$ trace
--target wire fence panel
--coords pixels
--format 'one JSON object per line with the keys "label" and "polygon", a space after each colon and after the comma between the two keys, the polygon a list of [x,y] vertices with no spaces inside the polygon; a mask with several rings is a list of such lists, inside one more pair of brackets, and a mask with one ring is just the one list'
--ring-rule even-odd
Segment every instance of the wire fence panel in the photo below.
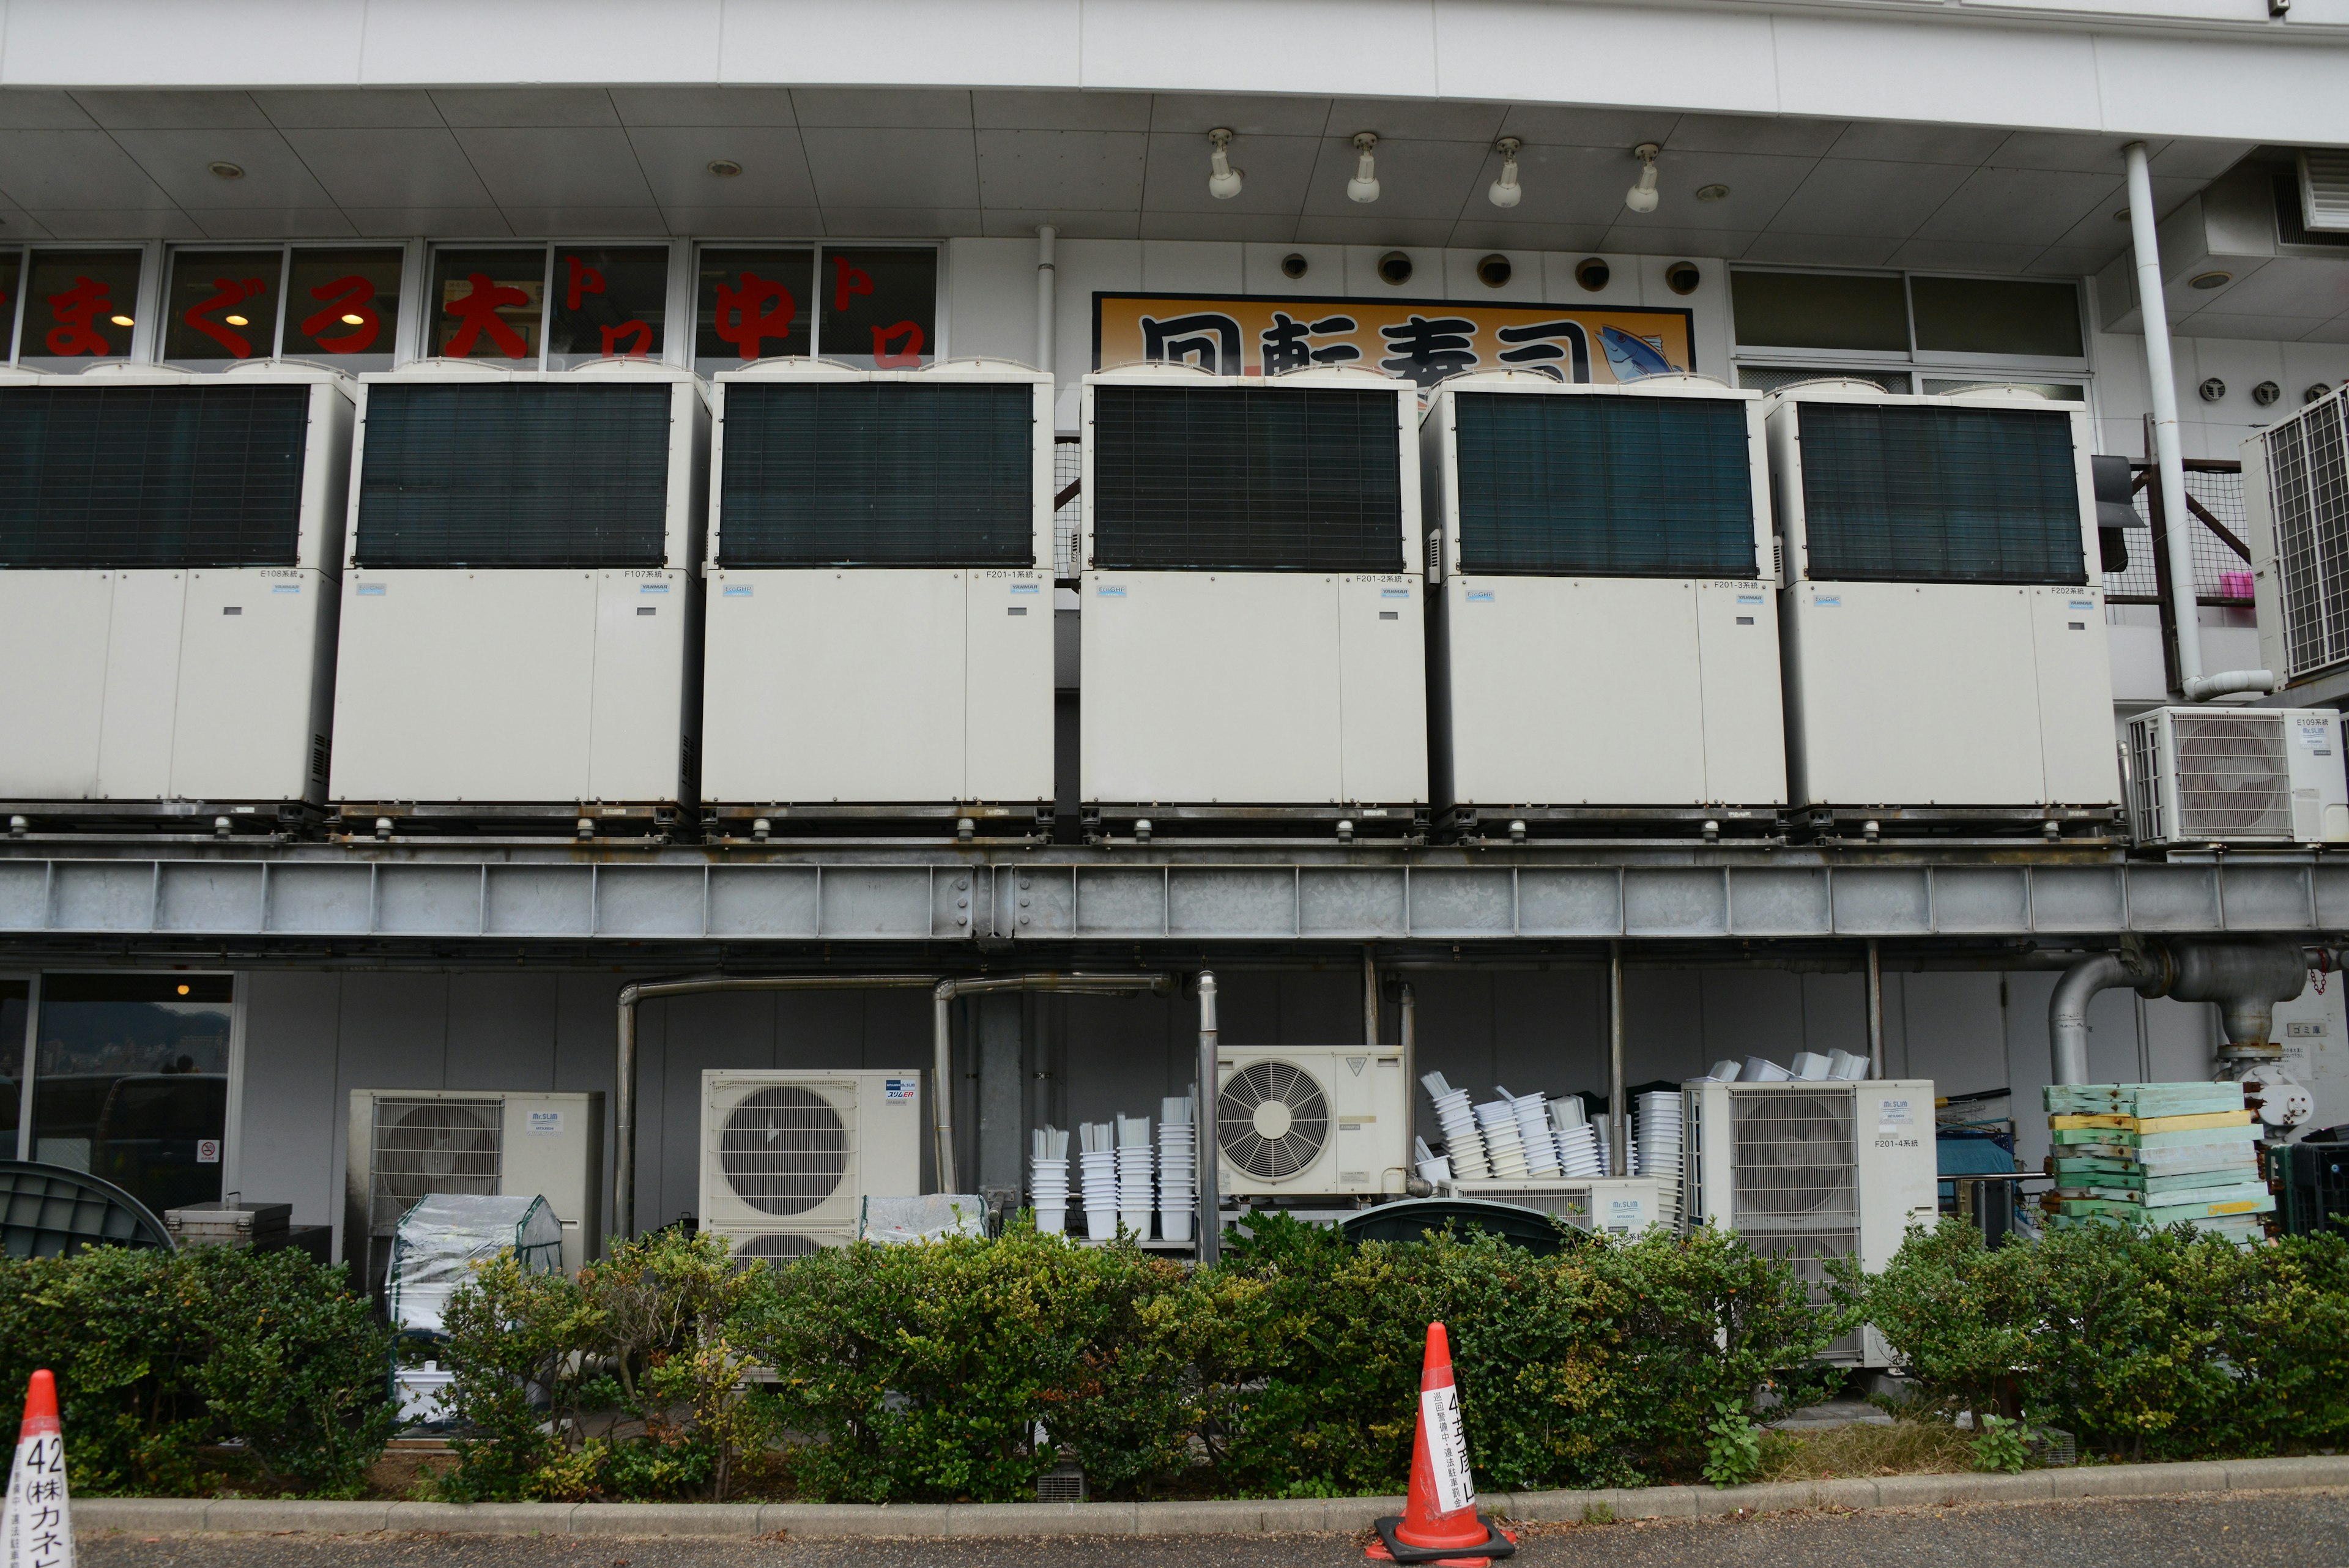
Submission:
{"label": "wire fence panel", "polygon": [[[2251,563],[2189,510],[2187,519],[2195,573],[2197,602],[2210,607],[2251,607],[2253,602]],[[2126,570],[2104,574],[2108,602],[2158,603],[2159,599],[2150,510],[2154,480],[2135,463],[2145,482],[2132,498],[2139,522],[2123,531],[2129,561]],[[2240,466],[2188,469],[2184,475],[2188,497],[2206,509],[2217,521],[2246,543],[2247,512]]]}
{"label": "wire fence panel", "polygon": [[[1076,578],[1080,568],[1078,539],[1081,496],[1071,493],[1068,501],[1057,508],[1054,520],[1055,578],[1065,580]],[[1053,483],[1056,496],[1069,493],[1080,481],[1081,471],[1081,438],[1075,436],[1056,437]]]}

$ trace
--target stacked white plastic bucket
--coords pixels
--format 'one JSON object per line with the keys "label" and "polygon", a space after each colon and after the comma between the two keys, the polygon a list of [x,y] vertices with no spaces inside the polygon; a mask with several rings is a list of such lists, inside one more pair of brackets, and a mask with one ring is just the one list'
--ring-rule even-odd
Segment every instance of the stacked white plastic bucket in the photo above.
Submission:
{"label": "stacked white plastic bucket", "polygon": [[1117,1129],[1113,1124],[1084,1124],[1080,1127],[1083,1206],[1086,1213],[1088,1237],[1103,1241],[1115,1236],[1119,1216]]}
{"label": "stacked white plastic bucket", "polygon": [[1118,1116],[1116,1119],[1117,1138],[1116,1159],[1118,1220],[1123,1226],[1143,1239],[1150,1238],[1154,1196],[1154,1166],[1150,1117]]}
{"label": "stacked white plastic bucket", "polygon": [[1682,1103],[1678,1091],[1651,1091],[1639,1096],[1636,1104],[1640,1168],[1636,1174],[1657,1179],[1661,1222],[1676,1227],[1679,1216],[1683,1137]]}
{"label": "stacked white plastic bucket", "polygon": [[1187,1096],[1164,1098],[1158,1131],[1157,1213],[1161,1238],[1170,1242],[1191,1240],[1197,1196],[1197,1154],[1193,1099]]}
{"label": "stacked white plastic bucket", "polygon": [[1521,1179],[1528,1174],[1526,1153],[1512,1101],[1506,1097],[1475,1106],[1475,1112],[1494,1177],[1505,1179]]}
{"label": "stacked white plastic bucket", "polygon": [[1064,1233],[1066,1227],[1066,1213],[1071,1194],[1068,1152],[1070,1132],[1046,1126],[1032,1131],[1030,1199],[1038,1231],[1044,1233]]}
{"label": "stacked white plastic bucket", "polygon": [[1596,1177],[1606,1173],[1596,1130],[1589,1122],[1580,1096],[1570,1096],[1548,1103],[1547,1108],[1561,1172],[1568,1177]]}
{"label": "stacked white plastic bucket", "polygon": [[1439,1072],[1423,1075],[1421,1081],[1430,1096],[1444,1138],[1450,1178],[1462,1180],[1485,1180],[1493,1174],[1467,1089],[1454,1089]]}
{"label": "stacked white plastic bucket", "polygon": [[1528,1175],[1538,1179],[1559,1176],[1562,1168],[1548,1116],[1547,1096],[1539,1091],[1525,1096],[1514,1096],[1503,1086],[1497,1091],[1511,1103]]}

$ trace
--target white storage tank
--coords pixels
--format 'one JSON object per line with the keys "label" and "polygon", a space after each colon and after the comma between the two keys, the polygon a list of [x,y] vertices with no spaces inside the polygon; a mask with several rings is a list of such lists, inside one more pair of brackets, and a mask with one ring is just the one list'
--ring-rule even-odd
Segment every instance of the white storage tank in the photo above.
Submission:
{"label": "white storage tank", "polygon": [[739,836],[764,819],[774,836],[853,826],[947,829],[967,816],[979,834],[1032,834],[1050,818],[1053,791],[1052,379],[1010,361],[950,360],[916,370],[863,370],[813,359],[779,359],[717,377],[709,558],[702,792],[723,833]]}
{"label": "white storage tank", "polygon": [[1889,394],[1870,383],[1831,380],[1775,391],[1765,402],[1774,495],[1788,582],[1781,594],[1790,791],[1797,819],[1815,832],[1856,836],[1954,826],[2104,836],[2115,828],[2119,787],[2109,668],[2091,463],[2091,427],[2085,406],[2009,388],[1936,397]]}
{"label": "white storage tank", "polygon": [[1761,397],[1699,376],[1657,376],[1619,386],[1566,383],[1531,371],[1457,376],[1438,385],[1420,434],[1437,581],[1429,587],[1430,753],[1439,824],[1466,835],[1637,830],[1772,834],[1786,797],[1775,577]]}
{"label": "white storage tank", "polygon": [[1093,374],[1083,380],[1081,794],[1088,815],[1113,833],[1147,819],[1159,833],[1194,824],[1317,825],[1364,836],[1402,836],[1424,822],[1428,791],[1416,386],[1360,369],[1310,369],[1271,378],[1217,377],[1180,366],[1147,365]]}
{"label": "white storage tank", "polygon": [[296,828],[324,803],[340,544],[353,412],[351,380],[326,368],[265,360],[212,376],[152,366],[112,365],[71,377],[0,370],[0,667],[14,673],[0,688],[0,809],[35,824],[152,826],[190,819],[218,832]]}

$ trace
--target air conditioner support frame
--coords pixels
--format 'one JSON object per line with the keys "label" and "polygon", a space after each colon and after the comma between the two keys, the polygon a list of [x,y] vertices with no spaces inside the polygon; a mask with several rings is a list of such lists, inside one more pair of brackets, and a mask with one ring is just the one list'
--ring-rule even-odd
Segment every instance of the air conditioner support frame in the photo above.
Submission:
{"label": "air conditioner support frame", "polygon": [[1869,843],[1867,824],[1877,824],[1878,837],[1929,838],[1940,846],[2011,846],[2022,839],[2044,838],[2047,823],[2056,824],[2064,843],[2083,846],[2112,846],[2122,843],[2123,808],[2118,805],[2050,805],[1915,807],[1818,805],[1792,808],[1787,814],[1790,839],[1800,844]]}
{"label": "air conditioner support frame", "polygon": [[1305,835],[1320,839],[1333,835],[1340,822],[1351,822],[1353,839],[1406,840],[1423,838],[1430,827],[1429,808],[1424,804],[1337,803],[1322,805],[1178,804],[1088,802],[1081,805],[1082,819],[1089,842],[1100,842],[1120,833],[1132,834],[1137,822],[1150,821],[1154,837],[1223,833],[1233,836]]}
{"label": "air conditioner support frame", "polygon": [[0,801],[0,819],[23,815],[31,831],[82,829],[113,834],[146,832],[180,836],[200,827],[203,837],[211,837],[212,818],[228,816],[235,837],[263,835],[299,836],[326,820],[326,808],[313,803],[271,799],[249,801],[170,800],[133,801]]}
{"label": "air conditioner support frame", "polygon": [[336,830],[355,839],[372,838],[377,818],[389,818],[396,826],[411,823],[437,829],[472,829],[528,833],[534,831],[571,837],[582,818],[595,821],[597,832],[665,842],[693,816],[691,811],[676,801],[614,803],[601,802],[378,802],[342,800],[332,803]]}
{"label": "air conditioner support frame", "polygon": [[1703,836],[1706,823],[1717,824],[1719,837],[1746,843],[1784,843],[1785,807],[1777,805],[1687,806],[1629,805],[1505,805],[1485,804],[1452,806],[1440,819],[1439,831],[1466,842],[1508,840],[1511,822],[1525,822],[1527,837],[1608,840],[1640,839],[1678,843]]}
{"label": "air conditioner support frame", "polygon": [[753,840],[755,824],[763,819],[771,825],[769,838],[797,837],[814,839],[847,835],[953,834],[958,821],[968,817],[977,834],[1001,842],[1050,842],[1054,804],[1042,801],[999,803],[773,803],[761,805],[734,802],[702,808],[701,820],[706,831],[723,838]]}

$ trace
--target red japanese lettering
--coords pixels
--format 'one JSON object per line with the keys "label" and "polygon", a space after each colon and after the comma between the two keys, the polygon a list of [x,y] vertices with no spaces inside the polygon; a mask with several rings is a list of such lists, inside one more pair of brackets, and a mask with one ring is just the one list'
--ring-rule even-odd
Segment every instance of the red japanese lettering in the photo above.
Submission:
{"label": "red japanese lettering", "polygon": [[848,310],[851,298],[855,296],[870,296],[874,291],[874,282],[869,274],[854,266],[843,257],[835,255],[833,259],[835,266],[834,312],[844,312]]}
{"label": "red japanese lettering", "polygon": [[471,292],[445,305],[444,311],[463,323],[447,342],[442,352],[452,358],[469,357],[481,336],[486,334],[493,347],[509,358],[523,358],[530,353],[524,337],[497,314],[500,308],[527,306],[530,296],[519,286],[495,284],[487,275],[476,272],[467,275]]}
{"label": "red japanese lettering", "polygon": [[[872,328],[873,356],[876,369],[918,368],[925,339],[923,328],[916,321],[905,320],[885,327],[876,326]],[[900,337],[906,341],[903,349],[893,351],[889,347],[891,340]]]}
{"label": "red japanese lettering", "polygon": [[265,283],[260,279],[235,280],[217,277],[213,284],[216,293],[182,313],[181,321],[188,327],[219,343],[230,355],[241,359],[252,357],[253,346],[249,339],[230,327],[206,318],[207,311],[230,309],[250,298],[257,298],[265,292]]}
{"label": "red japanese lettering", "polygon": [[108,356],[113,352],[107,339],[96,330],[94,323],[99,312],[110,309],[108,284],[78,275],[73,287],[63,293],[47,296],[53,317],[59,325],[46,334],[46,342],[52,353],[65,358],[81,355]]}
{"label": "red japanese lettering", "polygon": [[738,288],[717,286],[713,331],[720,340],[735,345],[742,361],[759,359],[762,340],[767,337],[788,338],[796,315],[796,303],[791,292],[779,282],[745,272],[740,275]]}
{"label": "red japanese lettering", "polygon": [[[382,327],[381,317],[368,304],[376,296],[373,283],[355,274],[332,280],[308,290],[313,298],[324,302],[324,308],[302,320],[301,330],[322,348],[335,354],[363,352],[375,343]],[[325,337],[326,330],[338,323],[353,327],[349,332]]]}
{"label": "red japanese lettering", "polygon": [[605,279],[599,270],[585,264],[575,255],[566,255],[564,259],[566,265],[565,308],[574,311],[580,310],[584,295],[605,293]]}
{"label": "red japanese lettering", "polygon": [[[648,324],[641,320],[631,320],[614,327],[608,326],[600,327],[604,357],[646,357],[651,351],[653,334]],[[626,349],[618,348],[618,342],[624,337],[634,337],[633,345]]]}

